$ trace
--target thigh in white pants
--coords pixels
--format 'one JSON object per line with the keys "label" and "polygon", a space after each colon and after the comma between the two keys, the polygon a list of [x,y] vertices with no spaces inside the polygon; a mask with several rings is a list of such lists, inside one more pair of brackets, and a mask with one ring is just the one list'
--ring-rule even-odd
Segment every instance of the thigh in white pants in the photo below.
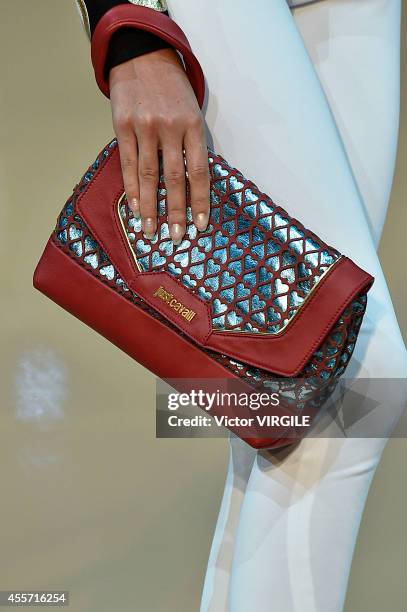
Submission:
{"label": "thigh in white pants", "polygon": [[[368,308],[350,368],[351,376],[371,378],[407,378],[407,356],[376,250],[383,224],[392,180],[397,139],[400,0],[327,0],[290,12],[285,0],[222,0],[218,2],[170,0],[170,11],[187,33],[206,73],[209,95],[205,117],[215,148],[264,190],[327,241],[375,276],[375,283],[369,295]],[[231,439],[232,452],[222,504],[208,566],[201,607],[201,612],[338,612],[342,611],[352,556],[368,488],[387,438],[351,439],[322,437],[305,439],[294,448],[256,454],[237,439]]]}

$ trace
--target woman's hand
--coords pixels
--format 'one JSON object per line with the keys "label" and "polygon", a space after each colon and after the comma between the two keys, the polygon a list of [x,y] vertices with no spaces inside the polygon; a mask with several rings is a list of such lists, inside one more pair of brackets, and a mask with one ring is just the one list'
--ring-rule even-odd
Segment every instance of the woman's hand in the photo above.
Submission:
{"label": "woman's hand", "polygon": [[152,238],[157,229],[157,189],[159,178],[159,148],[162,152],[164,174],[167,192],[168,221],[172,240],[176,244],[181,243],[186,227],[186,169],[188,175],[194,223],[199,230],[204,231],[208,225],[209,207],[209,180],[208,159],[203,118],[192,88],[177,53],[171,49],[164,49],[140,56],[115,67],[110,72],[110,95],[114,128],[118,141],[125,189],[129,205],[136,216],[141,216],[143,231],[148,238]]}

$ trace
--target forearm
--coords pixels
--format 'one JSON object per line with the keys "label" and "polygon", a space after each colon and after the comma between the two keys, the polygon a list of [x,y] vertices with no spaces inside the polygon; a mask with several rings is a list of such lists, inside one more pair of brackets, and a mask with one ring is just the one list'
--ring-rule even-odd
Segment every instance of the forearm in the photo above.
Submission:
{"label": "forearm", "polygon": [[[202,71],[182,31],[170,18],[162,3],[157,0],[77,0],[85,26],[92,41],[92,60],[99,89],[110,99],[114,129],[118,140],[124,187],[129,205],[136,218],[141,217],[142,229],[147,239],[152,239],[157,229],[157,193],[161,161],[167,186],[167,207],[169,234],[175,245],[180,244],[186,231],[186,169],[188,173],[188,183],[193,220],[198,230],[205,231],[209,217],[209,174],[204,122],[200,107],[203,101],[204,83]],[[185,66],[181,61],[177,50],[183,55]]]}

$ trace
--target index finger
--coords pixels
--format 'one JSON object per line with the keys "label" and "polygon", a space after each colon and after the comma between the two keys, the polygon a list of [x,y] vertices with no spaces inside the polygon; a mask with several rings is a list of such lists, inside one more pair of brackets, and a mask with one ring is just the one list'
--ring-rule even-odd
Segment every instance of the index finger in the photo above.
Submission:
{"label": "index finger", "polygon": [[120,156],[120,160],[125,190],[129,206],[136,217],[139,218],[140,214],[140,196],[138,172],[138,160],[137,141],[135,133],[130,131],[124,135],[118,136],[118,141]]}

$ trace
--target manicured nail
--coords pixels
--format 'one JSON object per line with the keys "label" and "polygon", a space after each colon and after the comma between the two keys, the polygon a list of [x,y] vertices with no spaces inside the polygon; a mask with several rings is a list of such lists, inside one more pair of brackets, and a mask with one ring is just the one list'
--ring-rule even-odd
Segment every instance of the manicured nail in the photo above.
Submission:
{"label": "manicured nail", "polygon": [[139,219],[140,217],[140,208],[139,201],[137,198],[133,198],[131,201],[131,207],[133,214],[136,219]]}
{"label": "manicured nail", "polygon": [[150,218],[146,218],[143,222],[143,231],[146,237],[147,238],[151,240],[154,236],[155,230],[155,226],[154,219]]}
{"label": "manicured nail", "polygon": [[202,231],[206,230],[208,223],[208,213],[198,213],[195,220],[195,224],[198,230]]}
{"label": "manicured nail", "polygon": [[171,236],[172,240],[175,245],[179,245],[180,244],[183,237],[183,230],[181,225],[177,223],[176,223],[171,226]]}

